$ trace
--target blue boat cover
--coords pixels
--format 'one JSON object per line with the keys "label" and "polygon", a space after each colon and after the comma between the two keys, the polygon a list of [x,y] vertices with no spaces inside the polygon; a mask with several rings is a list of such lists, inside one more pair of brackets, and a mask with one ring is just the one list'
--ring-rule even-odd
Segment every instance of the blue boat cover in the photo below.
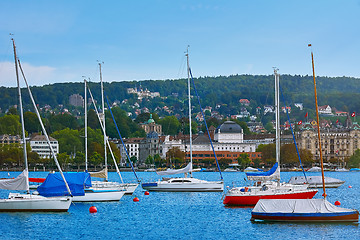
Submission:
{"label": "blue boat cover", "polygon": [[253,176],[255,177],[260,176],[258,177],[263,176],[269,176],[273,175],[276,171],[278,167],[278,163],[276,162],[272,168],[268,171],[264,172],[246,172],[247,177],[248,176]]}
{"label": "blue boat cover", "polygon": [[[67,190],[66,186],[59,172],[55,173],[50,173],[45,180],[37,189],[40,195],[47,197],[62,196],[68,196],[69,194]],[[85,188],[91,187],[91,178],[89,172],[68,172],[63,174],[64,175],[73,196],[81,196],[85,195]]]}

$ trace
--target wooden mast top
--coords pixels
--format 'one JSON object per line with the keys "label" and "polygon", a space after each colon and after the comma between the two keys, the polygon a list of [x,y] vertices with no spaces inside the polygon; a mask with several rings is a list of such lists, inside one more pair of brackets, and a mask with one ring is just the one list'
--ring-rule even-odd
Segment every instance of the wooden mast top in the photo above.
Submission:
{"label": "wooden mast top", "polygon": [[[315,101],[316,110],[317,122],[318,139],[319,143],[320,160],[321,164],[322,179],[323,189],[324,195],[323,193],[324,199],[326,199],[325,183],[324,170],[323,160],[322,151],[321,140],[320,129],[320,125],[318,107],[317,97],[316,84],[315,77],[314,62],[313,53],[311,49],[312,66],[313,74],[314,89]],[[308,47],[311,47],[311,44],[308,44]]]}

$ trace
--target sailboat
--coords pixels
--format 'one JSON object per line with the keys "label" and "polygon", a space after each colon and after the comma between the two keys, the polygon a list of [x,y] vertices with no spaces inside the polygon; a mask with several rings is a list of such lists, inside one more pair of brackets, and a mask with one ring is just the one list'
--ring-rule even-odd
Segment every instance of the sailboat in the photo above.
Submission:
{"label": "sailboat", "polygon": [[308,189],[309,184],[296,185],[280,182],[280,117],[279,94],[279,74],[277,73],[277,69],[274,69],[275,81],[275,100],[276,140],[276,162],[270,170],[265,172],[245,172],[248,180],[256,181],[253,186],[241,187],[235,187],[228,190],[225,195],[223,203],[228,206],[255,206],[260,199],[312,199],[317,192],[317,189]]}
{"label": "sailboat", "polygon": [[73,198],[73,202],[94,202],[115,201],[119,201],[123,197],[125,193],[125,189],[123,188],[112,186],[107,186],[96,184],[91,179],[91,177],[107,177],[107,168],[106,168],[99,172],[94,173],[88,172],[88,152],[87,147],[88,143],[87,130],[87,83],[86,79],[84,79],[85,93],[84,91],[85,102],[84,100],[85,124],[85,170],[87,175],[87,183],[89,184],[84,184],[84,195],[74,196]]}
{"label": "sailboat", "polygon": [[[38,195],[30,194],[29,184],[28,167],[26,145],[24,121],[24,116],[23,112],[21,91],[20,86],[18,72],[18,63],[20,64],[16,54],[16,48],[14,39],[12,39],[14,51],[15,65],[17,84],[19,99],[20,115],[22,128],[23,154],[24,152],[25,169],[19,176],[14,179],[10,179],[0,180],[0,188],[10,190],[25,190],[27,194],[15,193],[10,193],[7,199],[0,199],[0,211],[3,212],[51,212],[67,212],[72,201],[71,197],[45,197]],[[56,158],[54,159],[59,169],[61,176],[64,180],[67,192],[71,195],[71,192],[66,182]],[[35,104],[34,106],[41,125],[48,140],[48,138]],[[27,86],[30,93],[31,93],[28,85]],[[31,99],[33,100],[32,95],[30,94]],[[27,85],[25,77],[24,79]]]}
{"label": "sailboat", "polygon": [[[311,50],[312,65],[314,86],[315,103],[317,118],[317,126],[319,147],[323,188],[323,199],[262,199],[258,201],[251,214],[252,215],[251,220],[272,221],[315,222],[358,222],[359,218],[359,212],[354,209],[348,209],[335,206],[326,200],[325,178],[324,173],[324,167],[322,155],[319,114],[318,109],[316,86],[313,53]],[[311,47],[311,44],[307,45]]]}
{"label": "sailboat", "polygon": [[[189,117],[190,139],[190,161],[187,166],[181,169],[170,169],[163,171],[156,172],[160,176],[167,175],[179,174],[184,173],[184,177],[180,178],[163,178],[156,182],[142,183],[142,188],[146,190],[153,191],[176,192],[223,192],[224,182],[222,181],[208,181],[195,178],[192,177],[193,168],[192,157],[192,139],[191,116],[191,102],[190,79],[191,71],[189,65],[189,55],[187,50],[186,56],[187,58],[188,88],[188,95]],[[215,158],[216,156],[215,152],[214,154]],[[188,176],[190,173],[190,177]]]}

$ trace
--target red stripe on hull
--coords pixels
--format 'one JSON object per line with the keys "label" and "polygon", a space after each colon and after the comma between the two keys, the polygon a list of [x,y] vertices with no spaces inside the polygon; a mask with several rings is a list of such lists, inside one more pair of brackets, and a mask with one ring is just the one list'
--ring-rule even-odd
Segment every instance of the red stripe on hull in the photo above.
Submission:
{"label": "red stripe on hull", "polygon": [[252,215],[251,221],[252,220],[275,221],[283,221],[312,222],[357,222],[359,219],[359,213],[354,213],[356,214],[352,214],[340,216],[330,216],[304,217],[284,216],[272,216]]}
{"label": "red stripe on hull", "polygon": [[313,198],[317,191],[311,191],[307,192],[295,193],[291,193],[272,195],[253,195],[233,196],[226,196],[224,199],[223,204],[230,206],[232,205],[235,206],[255,206],[257,202],[261,199],[309,199]]}

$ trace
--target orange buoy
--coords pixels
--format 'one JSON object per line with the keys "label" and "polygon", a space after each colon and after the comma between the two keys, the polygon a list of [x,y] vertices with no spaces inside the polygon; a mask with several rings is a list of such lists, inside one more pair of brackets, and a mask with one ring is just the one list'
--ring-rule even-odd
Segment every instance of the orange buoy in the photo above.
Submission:
{"label": "orange buoy", "polygon": [[338,201],[336,201],[335,204],[336,206],[340,206],[342,204]]}
{"label": "orange buoy", "polygon": [[134,197],[133,201],[135,202],[139,202],[139,198],[138,197]]}
{"label": "orange buoy", "polygon": [[144,195],[149,195],[149,193],[150,192],[146,191],[145,190]]}
{"label": "orange buoy", "polygon": [[89,208],[89,212],[92,213],[96,213],[97,212],[97,208],[94,206],[92,206]]}
{"label": "orange buoy", "polygon": [[347,187],[352,188],[352,186],[350,185]]}

